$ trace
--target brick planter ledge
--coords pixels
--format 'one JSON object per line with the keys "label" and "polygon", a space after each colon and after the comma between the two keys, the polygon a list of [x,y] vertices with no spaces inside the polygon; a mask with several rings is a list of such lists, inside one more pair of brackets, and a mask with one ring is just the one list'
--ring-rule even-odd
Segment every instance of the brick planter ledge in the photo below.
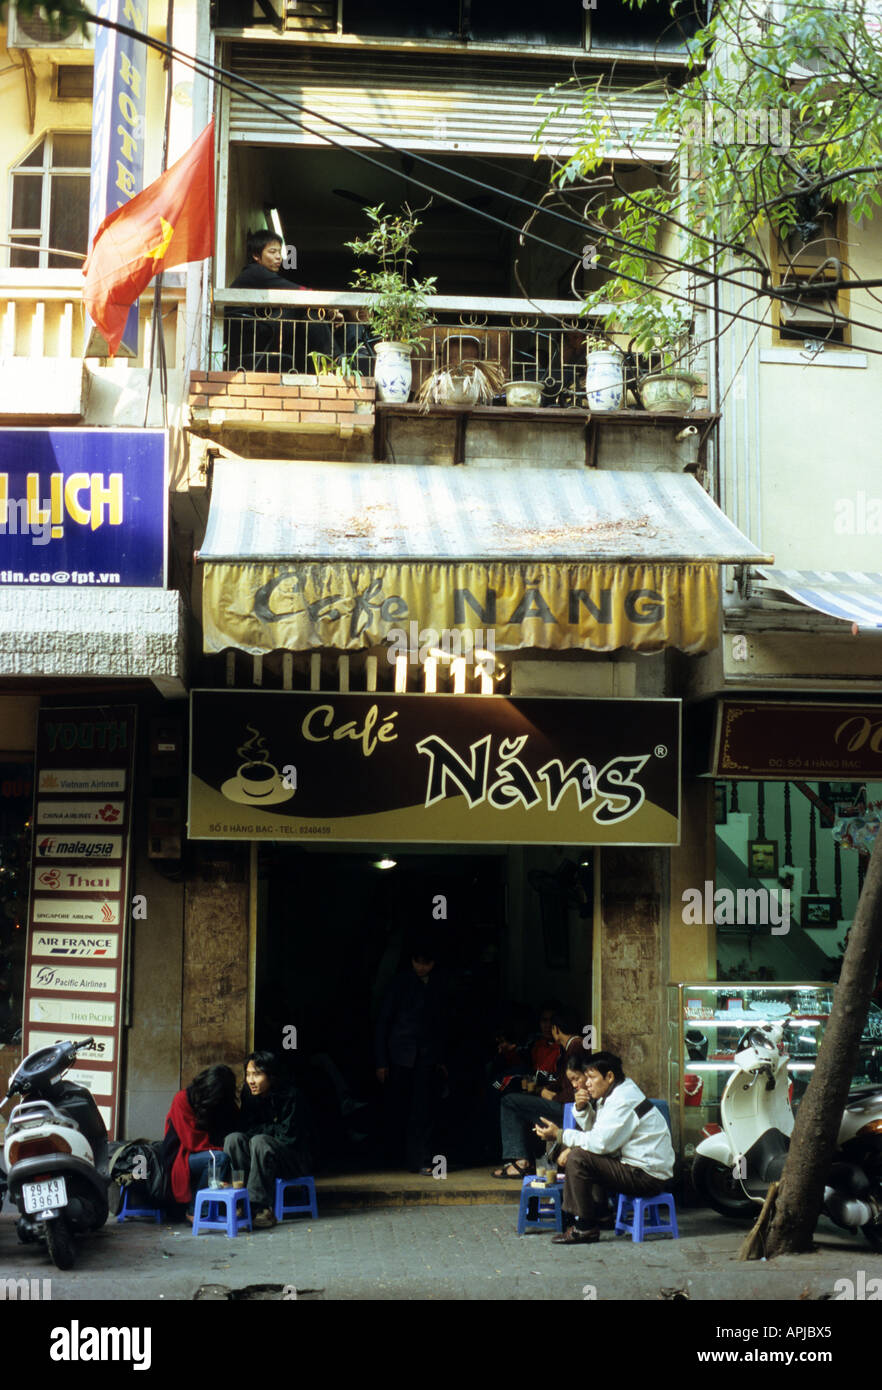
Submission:
{"label": "brick planter ledge", "polygon": [[192,428],[210,432],[226,427],[240,429],[292,430],[303,433],[331,433],[344,436],[356,433],[371,433],[374,423],[375,384],[373,378],[362,378],[362,385],[347,384],[343,378],[333,374],[312,375],[232,372],[191,372],[189,402]]}

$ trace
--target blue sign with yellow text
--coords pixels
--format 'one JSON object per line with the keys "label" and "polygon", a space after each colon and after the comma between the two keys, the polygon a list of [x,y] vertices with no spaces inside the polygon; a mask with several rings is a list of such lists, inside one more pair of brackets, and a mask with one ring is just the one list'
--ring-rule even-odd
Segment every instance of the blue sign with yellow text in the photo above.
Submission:
{"label": "blue sign with yellow text", "polygon": [[160,429],[131,431],[92,429],[48,430],[0,429],[0,586],[15,585],[86,587],[166,587],[166,433]]}

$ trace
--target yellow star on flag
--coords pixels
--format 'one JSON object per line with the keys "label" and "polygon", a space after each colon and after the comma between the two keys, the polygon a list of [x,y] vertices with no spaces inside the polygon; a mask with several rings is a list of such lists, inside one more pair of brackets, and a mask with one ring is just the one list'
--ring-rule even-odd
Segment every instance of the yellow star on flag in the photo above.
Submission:
{"label": "yellow star on flag", "polygon": [[174,234],[174,227],[164,217],[160,216],[162,234],[162,238],[159,244],[145,253],[146,258],[152,258],[157,261],[164,258]]}

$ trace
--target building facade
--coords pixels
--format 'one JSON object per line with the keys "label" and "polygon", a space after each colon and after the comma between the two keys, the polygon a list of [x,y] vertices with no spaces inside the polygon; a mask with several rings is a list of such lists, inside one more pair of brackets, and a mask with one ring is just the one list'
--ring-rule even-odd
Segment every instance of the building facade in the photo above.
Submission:
{"label": "building facade", "polygon": [[[49,831],[39,778],[106,766],[50,757],[52,711],[133,711],[124,825],[131,845],[107,866],[129,872],[83,901],[119,903],[118,961],[113,998],[95,1034],[113,1040],[114,1060],[92,1065],[119,1134],[159,1132],[170,1094],[202,1066],[263,1046],[323,1053],[330,1032],[368,1085],[371,1027],[384,983],[414,934],[431,935],[454,974],[467,1039],[512,1004],[558,998],[653,1096],[668,1096],[688,1140],[684,1027],[720,1007],[672,988],[717,982],[815,984],[827,979],[859,888],[859,856],[835,847],[822,812],[840,776],[872,800],[879,636],[852,632],[846,590],[875,582],[869,521],[866,469],[876,359],[856,341],[811,350],[779,329],[707,354],[692,411],[586,410],[584,293],[597,283],[579,231],[533,209],[578,138],[580,102],[552,94],[577,65],[588,77],[614,72],[629,140],[609,155],[627,168],[674,151],[639,145],[654,99],[645,79],[660,66],[673,81],[685,69],[684,35],[660,36],[659,15],[592,11],[573,0],[548,24],[525,5],[458,1],[417,18],[409,6],[341,0],[283,8],[224,0],[215,9],[177,3],[170,37],[164,7],[120,6],[121,20],[204,60],[197,70],[148,52],[139,92],[117,64],[119,200],[137,191],[120,169],[143,137],[143,184],[182,153],[213,116],[217,143],[216,255],[145,294],[130,358],[100,359],[82,313],[80,263],[57,252],[84,253],[100,90],[88,91],[91,44],[7,30],[8,59],[22,69],[2,92],[6,186],[0,446],[27,525],[52,524],[52,471],[64,503],[71,474],[135,479],[141,449],[158,449],[164,474],[162,565],[138,570],[152,525],[140,487],[121,510],[129,532],[119,569],[94,562],[74,594],[60,567],[23,567],[41,534],[7,534],[0,599],[0,757],[4,764],[4,851],[29,908],[8,897],[6,1068],[17,1058],[16,1025],[71,1026],[68,993],[39,975],[51,961],[35,951],[36,838]],[[494,362],[506,383],[536,385],[534,405],[398,402],[378,399],[348,243],[366,233],[365,207],[418,208],[418,274],[435,279],[431,327],[413,357],[414,391],[470,362]],[[715,888],[782,890],[794,900],[835,898],[835,925],[723,922],[714,909]],[[278,232],[294,289],[233,289],[251,230]],[[796,705],[809,707],[791,761],[769,772],[782,736],[749,735],[731,764],[726,730],[763,727],[767,705],[793,730]],[[851,769],[822,747],[834,702],[867,725],[867,757]],[[70,522],[101,557],[101,532],[74,481]],[[857,566],[864,577],[840,584],[821,612],[804,597],[827,575]],[[859,264],[871,268],[877,233],[862,228]],[[688,912],[689,895],[710,885],[711,911]],[[714,1076],[698,1097],[712,1119]],[[85,794],[88,815],[106,783]]]}

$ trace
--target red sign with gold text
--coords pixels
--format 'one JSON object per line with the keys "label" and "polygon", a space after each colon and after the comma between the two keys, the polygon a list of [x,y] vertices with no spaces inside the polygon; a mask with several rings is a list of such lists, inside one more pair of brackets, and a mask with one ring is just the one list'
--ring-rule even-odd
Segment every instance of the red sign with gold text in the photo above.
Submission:
{"label": "red sign with gold text", "polygon": [[836,780],[882,780],[882,705],[810,702],[722,700],[718,705],[712,774],[722,778]]}

